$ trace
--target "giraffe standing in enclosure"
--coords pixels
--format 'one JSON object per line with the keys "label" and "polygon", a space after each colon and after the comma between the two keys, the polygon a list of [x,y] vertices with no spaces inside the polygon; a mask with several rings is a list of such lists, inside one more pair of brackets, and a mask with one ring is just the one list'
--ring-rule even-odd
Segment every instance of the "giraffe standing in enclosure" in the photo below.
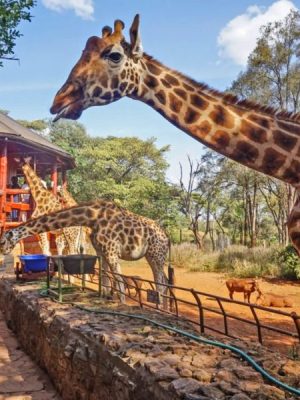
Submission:
{"label": "giraffe standing in enclosure", "polygon": [[[23,173],[30,188],[31,194],[35,202],[35,208],[32,214],[31,218],[35,218],[55,211],[61,210],[63,208],[58,198],[50,191],[45,188],[41,180],[26,160],[22,166]],[[55,232],[56,236],[55,238],[58,254],[62,254],[64,249],[67,249],[68,253],[73,254],[78,253],[78,247],[79,227],[68,227]],[[46,232],[41,232],[39,235],[39,241],[43,254],[51,255],[49,239]]]}
{"label": "giraffe standing in enclosure", "polygon": [[[92,106],[108,104],[125,96],[144,102],[156,110],[176,126],[197,140],[218,152],[246,166],[290,184],[299,190],[300,184],[300,115],[286,112],[280,112],[269,107],[261,106],[252,102],[238,99],[233,95],[221,93],[191,79],[167,67],[143,52],[139,32],[139,17],[137,14],[130,29],[130,43],[126,42],[122,32],[124,25],[120,20],[115,21],[113,33],[111,27],[103,27],[102,38],[95,36],[89,38],[81,57],[72,70],[66,82],[57,93],[50,111],[56,115],[55,120],[62,118],[78,119],[84,109]],[[299,207],[293,210],[288,223],[291,239],[300,254],[300,200]]]}
{"label": "giraffe standing in enclosure", "polygon": [[[166,288],[158,284],[162,283],[166,285],[167,281],[163,268],[168,250],[168,238],[162,228],[152,220],[132,213],[126,209],[122,208],[111,202],[100,199],[96,201],[80,205],[53,213],[47,214],[35,219],[32,219],[12,229],[5,232],[0,239],[0,254],[7,254],[13,249],[17,242],[26,237],[32,235],[73,226],[87,226],[92,230],[91,239],[94,247],[98,255],[102,257],[113,272],[121,273],[119,259],[126,260],[137,260],[145,256],[152,270],[154,276],[154,280],[158,282],[157,289],[160,293],[166,293]],[[120,290],[124,293],[124,284],[121,278],[118,282]],[[121,296],[122,301],[125,298]]]}

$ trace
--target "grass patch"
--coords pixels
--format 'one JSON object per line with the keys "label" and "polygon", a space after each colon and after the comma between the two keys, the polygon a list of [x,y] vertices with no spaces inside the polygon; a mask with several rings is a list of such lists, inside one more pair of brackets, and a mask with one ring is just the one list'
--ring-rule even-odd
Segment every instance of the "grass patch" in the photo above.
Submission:
{"label": "grass patch", "polygon": [[201,252],[194,244],[188,243],[181,244],[172,246],[171,263],[178,268],[184,268],[191,272],[225,272],[232,276],[244,278],[248,278],[266,276],[279,277],[281,274],[281,269],[278,260],[278,248],[274,247],[263,248],[265,247],[248,248],[244,246],[230,246],[222,252]]}

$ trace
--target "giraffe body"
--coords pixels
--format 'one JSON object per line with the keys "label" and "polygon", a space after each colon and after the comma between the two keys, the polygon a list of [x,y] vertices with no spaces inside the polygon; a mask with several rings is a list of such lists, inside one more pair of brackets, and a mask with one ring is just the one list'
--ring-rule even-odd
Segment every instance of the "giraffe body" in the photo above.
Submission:
{"label": "giraffe body", "polygon": [[[157,289],[162,293],[167,291],[160,283],[166,284],[167,280],[163,269],[168,249],[168,239],[165,233],[154,221],[147,218],[136,215],[123,208],[119,207],[115,203],[102,200],[92,202],[80,205],[38,217],[30,220],[12,229],[5,232],[0,240],[0,254],[8,254],[19,240],[31,235],[55,230],[73,226],[87,226],[92,230],[91,239],[94,247],[98,255],[104,258],[105,263],[113,272],[121,273],[119,259],[128,260],[137,260],[145,256],[152,269],[154,279],[158,284]],[[120,288],[124,293],[124,283],[119,281]]]}
{"label": "giraffe body", "polygon": [[[93,106],[109,104],[125,96],[144,102],[153,108],[173,124],[197,140],[216,151],[248,167],[281,180],[300,190],[300,114],[282,112],[244,100],[238,100],[235,96],[221,93],[191,79],[184,75],[165,66],[143,52],[139,32],[139,18],[137,14],[130,29],[130,43],[126,42],[122,32],[124,25],[120,20],[115,21],[114,31],[107,27],[103,28],[101,38],[96,36],[89,38],[81,57],[70,73],[65,83],[57,93],[50,111],[56,115],[55,119],[63,118],[78,119],[85,108]],[[300,243],[294,240],[298,224],[294,220],[292,240],[300,255]],[[298,216],[297,212],[292,212],[293,219]]]}

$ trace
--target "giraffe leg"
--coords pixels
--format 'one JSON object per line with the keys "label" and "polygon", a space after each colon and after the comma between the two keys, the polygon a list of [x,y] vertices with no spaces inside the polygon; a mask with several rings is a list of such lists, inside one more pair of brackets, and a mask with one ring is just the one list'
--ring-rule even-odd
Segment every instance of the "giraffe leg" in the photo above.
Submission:
{"label": "giraffe leg", "polygon": [[[120,274],[122,273],[121,268],[117,254],[110,252],[109,254],[105,256],[105,258],[110,269],[112,273]],[[125,287],[123,279],[121,276],[116,275],[114,281],[113,286],[115,285],[117,286],[119,290],[118,294],[121,302],[125,304]]]}
{"label": "giraffe leg", "polygon": [[156,288],[162,297],[163,301],[163,308],[167,310],[167,306],[168,300],[166,296],[168,291],[167,286],[160,285],[160,283],[167,284],[168,282],[167,278],[164,272],[164,265],[165,257],[158,257],[156,256],[158,255],[147,252],[145,256],[152,270],[154,278],[154,281],[158,283],[156,283]]}
{"label": "giraffe leg", "polygon": [[296,201],[288,219],[287,225],[290,238],[293,245],[298,254],[299,258],[300,256],[300,192],[298,192]]}
{"label": "giraffe leg", "polygon": [[50,241],[49,243],[47,232],[42,232],[44,233],[39,234],[39,243],[42,250],[42,253],[48,256],[51,256],[50,245]]}
{"label": "giraffe leg", "polygon": [[63,255],[63,251],[66,247],[66,241],[63,235],[64,234],[57,234],[55,238],[56,245],[57,249],[57,254],[59,255]]}

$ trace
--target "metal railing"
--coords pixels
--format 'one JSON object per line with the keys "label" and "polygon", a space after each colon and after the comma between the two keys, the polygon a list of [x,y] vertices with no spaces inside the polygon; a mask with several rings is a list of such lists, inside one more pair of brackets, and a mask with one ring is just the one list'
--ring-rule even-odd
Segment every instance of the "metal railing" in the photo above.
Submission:
{"label": "metal railing", "polygon": [[[166,294],[160,296],[156,289],[157,282],[139,277],[101,271],[101,283],[102,289],[124,295],[131,304],[136,303],[142,308],[148,308],[176,316],[180,320],[191,323],[199,327],[201,334],[210,331],[236,339],[255,339],[264,344],[272,340],[270,334],[276,335],[276,342],[280,344],[283,336],[294,339],[294,342],[300,342],[300,316],[294,311],[288,312],[231,299],[205,292],[174,285],[159,283],[160,286],[165,288]],[[99,269],[95,275],[91,275],[86,279],[89,289],[99,291]],[[243,326],[252,327],[252,333],[244,331]],[[241,307],[242,316],[237,314],[236,306]],[[234,304],[235,310],[230,309]],[[275,320],[279,315],[280,321]],[[124,287],[121,292],[122,282]],[[163,304],[169,304],[165,308]],[[250,315],[245,317],[245,313]],[[283,320],[285,320],[283,329]]]}

